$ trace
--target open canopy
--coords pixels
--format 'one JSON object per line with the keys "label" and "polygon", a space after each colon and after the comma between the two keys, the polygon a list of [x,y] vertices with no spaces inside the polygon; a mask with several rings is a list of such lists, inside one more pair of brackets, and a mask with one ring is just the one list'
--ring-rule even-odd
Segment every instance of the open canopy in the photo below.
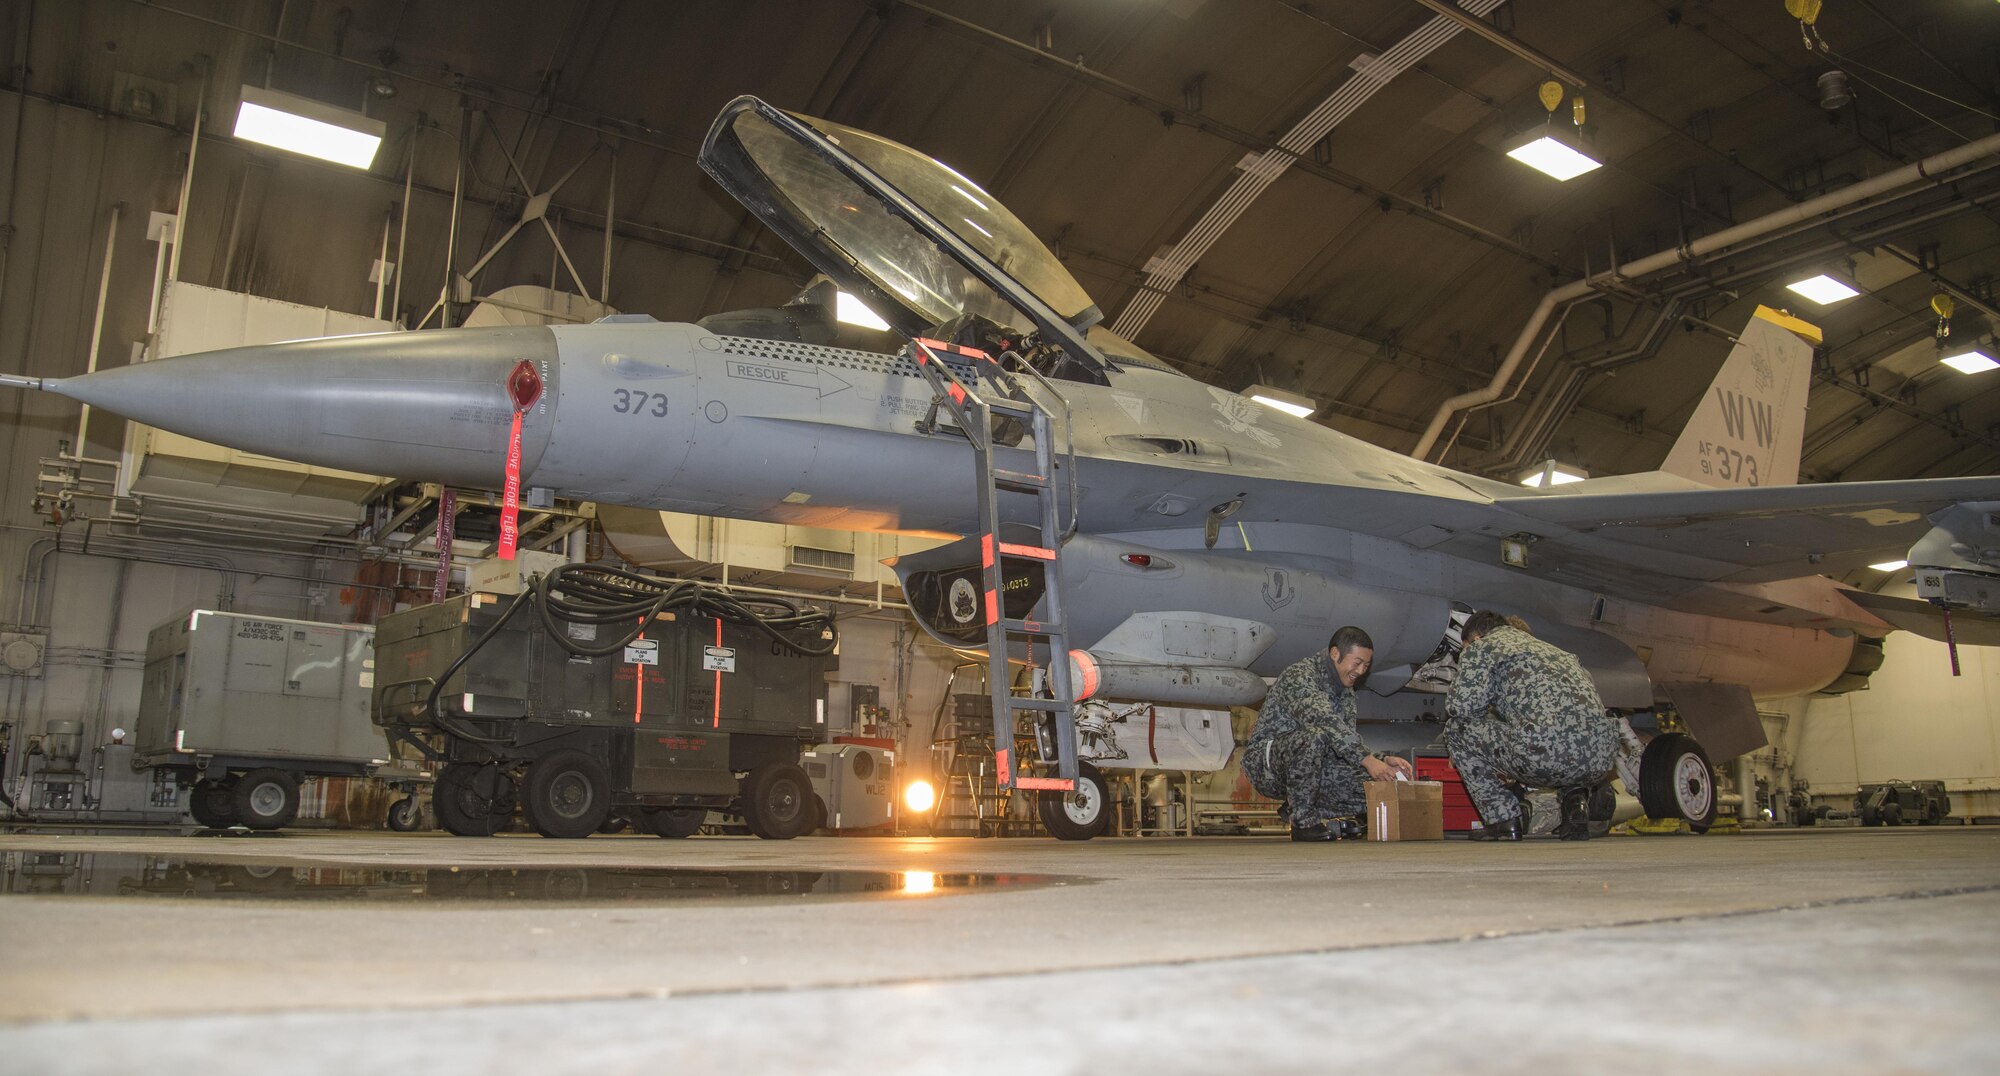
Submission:
{"label": "open canopy", "polygon": [[942,163],[888,139],[837,124],[784,112],[750,96],[727,104],[705,139],[699,162],[706,172],[811,262],[906,336],[917,335],[966,313],[1022,331],[1033,330],[1080,361],[1100,368],[1105,362],[1083,333],[1102,317],[1085,292],[1026,226],[977,184]]}

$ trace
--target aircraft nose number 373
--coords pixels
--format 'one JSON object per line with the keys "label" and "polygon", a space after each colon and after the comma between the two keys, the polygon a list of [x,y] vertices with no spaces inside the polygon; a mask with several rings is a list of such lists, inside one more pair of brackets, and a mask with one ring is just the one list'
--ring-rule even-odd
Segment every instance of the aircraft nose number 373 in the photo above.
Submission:
{"label": "aircraft nose number 373", "polygon": [[667,394],[625,389],[613,389],[612,408],[616,413],[639,415],[664,418],[668,416],[669,400]]}

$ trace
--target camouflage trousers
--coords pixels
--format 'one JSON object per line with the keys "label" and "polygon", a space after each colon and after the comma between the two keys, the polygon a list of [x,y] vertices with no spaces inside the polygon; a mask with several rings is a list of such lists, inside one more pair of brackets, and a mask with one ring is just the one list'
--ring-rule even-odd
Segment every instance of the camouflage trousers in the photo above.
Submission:
{"label": "camouflage trousers", "polygon": [[1262,741],[1256,741],[1246,747],[1242,767],[1258,794],[1287,803],[1289,807],[1287,822],[1308,826],[1323,819],[1361,815],[1365,808],[1364,782],[1366,773],[1358,766],[1336,759],[1333,737],[1319,730],[1304,729]]}
{"label": "camouflage trousers", "polygon": [[1607,777],[1619,755],[1621,740],[1615,721],[1594,717],[1566,720],[1534,729],[1499,718],[1457,719],[1447,723],[1443,738],[1468,794],[1486,825],[1501,824],[1519,815],[1519,800],[1506,786],[1509,781],[1533,788],[1566,788],[1592,785]]}

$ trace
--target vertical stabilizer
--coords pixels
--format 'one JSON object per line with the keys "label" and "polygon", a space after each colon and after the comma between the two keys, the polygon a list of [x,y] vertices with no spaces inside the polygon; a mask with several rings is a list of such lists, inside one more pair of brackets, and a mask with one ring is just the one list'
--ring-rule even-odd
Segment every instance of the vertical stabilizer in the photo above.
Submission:
{"label": "vertical stabilizer", "polygon": [[1706,485],[1722,487],[1789,485],[1797,483],[1814,348],[1823,339],[1817,327],[1760,304],[1660,469]]}

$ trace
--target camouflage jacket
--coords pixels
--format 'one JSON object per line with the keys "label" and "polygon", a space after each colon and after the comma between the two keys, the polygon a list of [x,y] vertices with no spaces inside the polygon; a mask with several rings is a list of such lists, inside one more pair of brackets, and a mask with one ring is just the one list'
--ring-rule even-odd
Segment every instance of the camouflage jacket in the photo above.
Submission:
{"label": "camouflage jacket", "polygon": [[1456,719],[1479,719],[1491,710],[1507,721],[1531,725],[1605,717],[1606,710],[1589,676],[1574,655],[1512,627],[1496,627],[1460,654],[1455,678],[1446,700],[1447,716]]}
{"label": "camouflage jacket", "polygon": [[1333,759],[1359,767],[1367,751],[1357,731],[1358,706],[1354,692],[1342,684],[1326,651],[1289,665],[1276,680],[1263,703],[1249,742],[1254,748],[1288,734],[1308,730],[1322,733],[1329,742]]}

